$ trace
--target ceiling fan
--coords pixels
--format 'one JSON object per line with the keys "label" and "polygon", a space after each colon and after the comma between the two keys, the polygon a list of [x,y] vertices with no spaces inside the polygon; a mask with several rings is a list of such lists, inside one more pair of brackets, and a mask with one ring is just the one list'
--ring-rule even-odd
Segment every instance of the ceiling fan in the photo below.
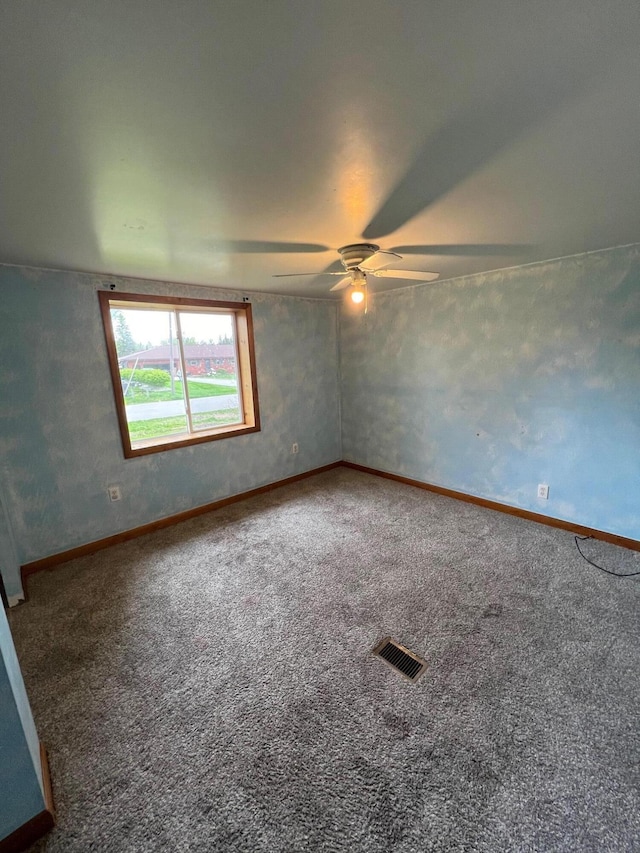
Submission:
{"label": "ceiling fan", "polygon": [[351,294],[352,302],[359,303],[364,302],[366,291],[366,275],[369,274],[375,277],[405,279],[420,282],[433,281],[439,277],[439,273],[435,272],[397,269],[389,269],[389,265],[393,263],[395,259],[402,259],[401,255],[395,252],[381,250],[378,245],[371,243],[357,243],[347,245],[338,249],[343,270],[318,273],[300,273],[278,274],[273,277],[310,276],[341,276],[341,280],[331,287],[330,291],[337,291],[342,290],[350,286],[354,288]]}
{"label": "ceiling fan", "polygon": [[[582,91],[586,81],[593,75],[593,55],[587,51],[581,60],[563,51],[554,60],[525,65],[507,79],[505,85],[483,94],[465,110],[457,113],[433,135],[429,136],[413,161],[361,233],[363,241],[378,240],[397,233],[420,212],[429,208],[530,128],[542,121],[566,99]],[[406,279],[418,282],[434,281],[438,273],[390,268],[394,260],[410,255],[481,258],[489,258],[488,262],[476,265],[475,271],[495,268],[496,260],[513,257],[531,261],[540,256],[540,247],[534,244],[514,243],[472,243],[396,245],[382,251],[376,243],[362,242],[347,245],[338,250],[343,270],[281,275],[276,277],[332,275],[342,277],[331,290],[341,290],[353,285],[352,298],[362,302],[366,291],[366,277]],[[250,240],[215,240],[209,245],[212,251],[231,253],[322,253],[334,250],[324,244]]]}

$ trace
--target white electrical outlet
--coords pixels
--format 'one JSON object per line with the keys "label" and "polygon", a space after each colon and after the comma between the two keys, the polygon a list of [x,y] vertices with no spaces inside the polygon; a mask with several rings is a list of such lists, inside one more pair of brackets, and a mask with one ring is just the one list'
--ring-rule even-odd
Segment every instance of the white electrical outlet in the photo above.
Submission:
{"label": "white electrical outlet", "polygon": [[549,495],[549,486],[545,484],[538,484],[537,493],[537,497],[541,499],[548,499]]}
{"label": "white electrical outlet", "polygon": [[293,454],[297,454],[299,451],[299,446],[297,442],[292,443],[291,452]]}
{"label": "white electrical outlet", "polygon": [[122,498],[120,487],[117,485],[113,485],[108,487],[107,491],[108,491],[109,498],[112,502],[121,500],[121,496]]}

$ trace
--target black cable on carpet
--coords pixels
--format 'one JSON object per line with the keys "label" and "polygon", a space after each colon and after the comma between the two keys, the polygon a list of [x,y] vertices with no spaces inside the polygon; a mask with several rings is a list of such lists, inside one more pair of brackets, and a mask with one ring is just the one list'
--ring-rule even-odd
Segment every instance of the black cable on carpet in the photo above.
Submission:
{"label": "black cable on carpet", "polygon": [[575,534],[574,536],[575,543],[578,551],[585,561],[596,568],[606,573],[615,577],[630,577],[640,575],[640,571],[628,573],[618,573],[607,569],[590,560],[583,552],[580,547],[579,542],[594,538],[591,536],[579,537]]}

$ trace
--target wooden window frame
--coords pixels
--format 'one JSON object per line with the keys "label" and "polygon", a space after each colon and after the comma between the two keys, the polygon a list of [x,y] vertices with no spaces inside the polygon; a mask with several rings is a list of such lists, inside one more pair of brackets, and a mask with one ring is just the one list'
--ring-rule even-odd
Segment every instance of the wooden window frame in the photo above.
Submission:
{"label": "wooden window frame", "polygon": [[[98,291],[112,385],[123,449],[125,458],[131,458],[261,431],[256,373],[255,352],[251,304],[247,302],[235,302],[102,291]],[[114,333],[111,318],[111,307],[124,308],[123,303],[131,303],[130,307],[163,306],[180,310],[195,308],[205,309],[213,313],[233,313],[235,318],[239,384],[241,391],[243,414],[243,423],[199,431],[197,435],[166,436],[132,444],[129,432]]]}

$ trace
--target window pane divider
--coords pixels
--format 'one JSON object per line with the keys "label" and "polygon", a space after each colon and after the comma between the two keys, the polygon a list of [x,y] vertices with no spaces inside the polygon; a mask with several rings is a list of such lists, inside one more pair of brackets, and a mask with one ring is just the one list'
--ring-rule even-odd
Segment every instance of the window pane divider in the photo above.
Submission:
{"label": "window pane divider", "polygon": [[188,387],[186,362],[184,348],[180,318],[179,312],[175,309],[174,314],[176,325],[176,333],[179,349],[181,369],[183,396],[188,425],[189,434],[193,435],[195,431],[194,429]]}
{"label": "window pane divider", "polygon": [[233,340],[236,369],[236,383],[238,402],[239,416],[241,420],[244,420],[245,415],[242,384],[242,373],[238,341],[238,333],[239,333],[237,321],[237,317],[234,313],[233,320]]}

